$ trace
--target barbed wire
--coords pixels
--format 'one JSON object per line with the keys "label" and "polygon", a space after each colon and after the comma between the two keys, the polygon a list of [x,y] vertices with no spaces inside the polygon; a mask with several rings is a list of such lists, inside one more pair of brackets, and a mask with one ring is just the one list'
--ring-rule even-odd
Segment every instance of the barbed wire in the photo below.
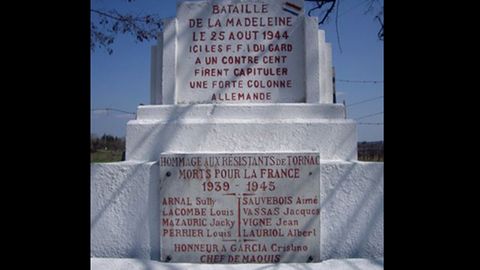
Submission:
{"label": "barbed wire", "polygon": [[354,106],[356,105],[365,103],[371,101],[379,99],[385,97],[383,96],[384,95],[380,96],[364,100],[354,103],[347,105],[345,106],[348,107]]}
{"label": "barbed wire", "polygon": [[368,80],[350,80],[336,79],[336,82],[354,83],[375,83],[373,84],[380,83],[384,83],[384,81]]}
{"label": "barbed wire", "polygon": [[358,125],[384,125],[384,123],[371,123],[361,122],[357,122]]}
{"label": "barbed wire", "polygon": [[357,120],[358,120],[366,118],[377,115],[385,113],[383,111],[381,112],[379,112],[363,116],[362,116],[354,119]]}
{"label": "barbed wire", "polygon": [[90,110],[93,111],[112,111],[128,114],[136,115],[136,113],[132,112],[130,112],[118,109],[112,108],[97,108],[95,109]]}

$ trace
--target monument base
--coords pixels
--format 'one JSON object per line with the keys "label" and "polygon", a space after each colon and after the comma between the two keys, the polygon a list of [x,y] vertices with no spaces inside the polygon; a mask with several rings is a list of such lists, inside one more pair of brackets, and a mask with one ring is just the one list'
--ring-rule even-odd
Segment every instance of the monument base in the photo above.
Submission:
{"label": "monument base", "polygon": [[222,270],[259,269],[300,269],[323,270],[349,270],[353,269],[360,270],[383,270],[383,259],[376,260],[360,259],[342,259],[329,260],[319,263],[290,263],[268,264],[203,264],[181,263],[163,263],[155,261],[132,259],[106,258],[91,258],[91,270],[115,270],[119,269],[140,270],[168,270],[172,269],[181,270],[185,269],[212,270]]}
{"label": "monument base", "polygon": [[[128,161],[111,163],[95,163],[91,165],[91,257],[133,258],[160,260],[160,219],[159,178],[161,173],[158,162],[141,162]],[[383,237],[383,176],[384,164],[377,162],[349,162],[320,160],[320,260],[336,258],[367,258],[372,259],[383,257],[384,252]]]}

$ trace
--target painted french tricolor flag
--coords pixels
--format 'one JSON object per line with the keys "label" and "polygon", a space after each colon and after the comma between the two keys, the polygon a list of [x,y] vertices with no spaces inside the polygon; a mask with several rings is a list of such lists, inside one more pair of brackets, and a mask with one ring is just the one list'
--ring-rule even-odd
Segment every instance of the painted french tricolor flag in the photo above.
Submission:
{"label": "painted french tricolor flag", "polygon": [[292,14],[296,16],[298,16],[301,11],[302,11],[302,7],[299,6],[287,1],[283,6],[283,10]]}

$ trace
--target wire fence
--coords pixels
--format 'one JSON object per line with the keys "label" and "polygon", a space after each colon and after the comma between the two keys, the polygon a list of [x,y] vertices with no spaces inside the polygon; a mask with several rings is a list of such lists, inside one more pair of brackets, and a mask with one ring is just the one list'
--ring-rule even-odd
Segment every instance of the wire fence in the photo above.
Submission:
{"label": "wire fence", "polygon": [[346,107],[351,107],[357,105],[362,104],[376,100],[383,98],[385,96],[381,95],[383,96],[379,96],[372,98],[368,99],[353,103],[346,105]]}
{"label": "wire fence", "polygon": [[359,117],[353,119],[358,120],[359,120],[367,118],[378,115],[383,114],[383,110],[382,112],[379,112],[366,115]]}
{"label": "wire fence", "polygon": [[380,83],[384,83],[384,81],[374,80],[350,80],[340,79],[336,79],[336,82],[351,83],[371,83],[375,84]]}
{"label": "wire fence", "polygon": [[357,122],[357,125],[384,125],[384,123],[379,122],[375,123],[363,122]]}
{"label": "wire fence", "polygon": [[90,110],[93,112],[98,111],[104,111],[108,113],[109,111],[121,113],[126,114],[136,115],[136,113],[134,112],[129,112],[124,110],[113,108],[96,108],[98,109],[94,109]]}

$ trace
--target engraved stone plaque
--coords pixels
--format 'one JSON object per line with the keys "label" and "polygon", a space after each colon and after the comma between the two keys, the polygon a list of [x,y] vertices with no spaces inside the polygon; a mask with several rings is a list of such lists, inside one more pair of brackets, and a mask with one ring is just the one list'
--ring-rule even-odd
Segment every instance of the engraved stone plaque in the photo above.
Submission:
{"label": "engraved stone plaque", "polygon": [[211,0],[209,1],[187,1],[179,3],[177,10],[177,75],[176,79],[177,91],[177,100],[178,104],[213,103],[286,103],[306,101],[305,82],[306,67],[303,0],[280,1],[276,0],[233,0],[225,1]]}
{"label": "engraved stone plaque", "polygon": [[161,262],[218,263],[266,263],[289,262],[316,262],[320,260],[320,160],[319,153],[253,153],[217,154],[161,154],[159,162],[160,168],[160,228]]}

